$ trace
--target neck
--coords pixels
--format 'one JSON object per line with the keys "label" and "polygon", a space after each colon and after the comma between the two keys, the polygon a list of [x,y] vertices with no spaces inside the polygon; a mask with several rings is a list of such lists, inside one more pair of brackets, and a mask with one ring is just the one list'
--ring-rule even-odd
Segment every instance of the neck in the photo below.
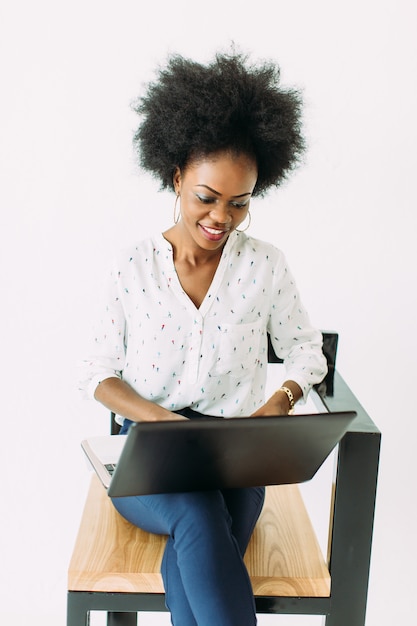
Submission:
{"label": "neck", "polygon": [[213,263],[218,264],[225,244],[219,248],[212,250],[202,248],[193,241],[183,237],[178,224],[178,225],[172,227],[163,233],[164,238],[172,245],[173,249],[174,263],[185,263],[191,266],[196,266],[209,264]]}

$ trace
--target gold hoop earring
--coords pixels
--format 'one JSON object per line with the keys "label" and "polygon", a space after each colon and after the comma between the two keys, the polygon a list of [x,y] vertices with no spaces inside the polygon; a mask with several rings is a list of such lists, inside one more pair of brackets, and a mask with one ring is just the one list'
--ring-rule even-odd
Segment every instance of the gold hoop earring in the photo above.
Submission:
{"label": "gold hoop earring", "polygon": [[174,206],[174,224],[177,224],[180,218],[181,214],[181,206],[180,208],[177,216],[177,206],[180,195],[181,194],[177,193]]}
{"label": "gold hoop earring", "polygon": [[243,229],[239,229],[235,228],[236,232],[241,233],[245,232],[249,227],[251,223],[251,215],[249,210],[247,215],[248,215],[249,220],[247,226]]}

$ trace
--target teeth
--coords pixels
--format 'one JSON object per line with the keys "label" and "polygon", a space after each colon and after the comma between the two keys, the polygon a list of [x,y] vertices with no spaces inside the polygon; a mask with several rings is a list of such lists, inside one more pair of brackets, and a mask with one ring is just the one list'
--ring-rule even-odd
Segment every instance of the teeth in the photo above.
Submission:
{"label": "teeth", "polygon": [[207,231],[211,234],[216,235],[220,234],[225,231],[223,231],[216,229],[211,228],[204,226],[205,230]]}

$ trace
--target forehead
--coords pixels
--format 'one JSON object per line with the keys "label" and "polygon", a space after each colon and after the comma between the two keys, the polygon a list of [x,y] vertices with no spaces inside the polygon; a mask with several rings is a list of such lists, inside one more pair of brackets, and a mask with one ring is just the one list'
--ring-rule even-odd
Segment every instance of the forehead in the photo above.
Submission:
{"label": "forehead", "polygon": [[235,154],[228,152],[222,152],[192,160],[189,163],[184,174],[190,184],[203,184],[208,185],[217,190],[217,187],[233,190],[239,187],[237,193],[243,193],[241,188],[244,187],[244,192],[252,191],[257,179],[257,168],[255,160],[245,154]]}

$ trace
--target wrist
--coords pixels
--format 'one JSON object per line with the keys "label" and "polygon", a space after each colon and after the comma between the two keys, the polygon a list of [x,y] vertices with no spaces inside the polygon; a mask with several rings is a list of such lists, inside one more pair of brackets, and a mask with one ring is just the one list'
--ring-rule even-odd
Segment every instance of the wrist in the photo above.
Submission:
{"label": "wrist", "polygon": [[282,398],[286,398],[286,402],[288,406],[288,414],[291,415],[294,413],[295,401],[294,395],[291,389],[284,385],[277,390],[276,390],[275,394],[279,394]]}

